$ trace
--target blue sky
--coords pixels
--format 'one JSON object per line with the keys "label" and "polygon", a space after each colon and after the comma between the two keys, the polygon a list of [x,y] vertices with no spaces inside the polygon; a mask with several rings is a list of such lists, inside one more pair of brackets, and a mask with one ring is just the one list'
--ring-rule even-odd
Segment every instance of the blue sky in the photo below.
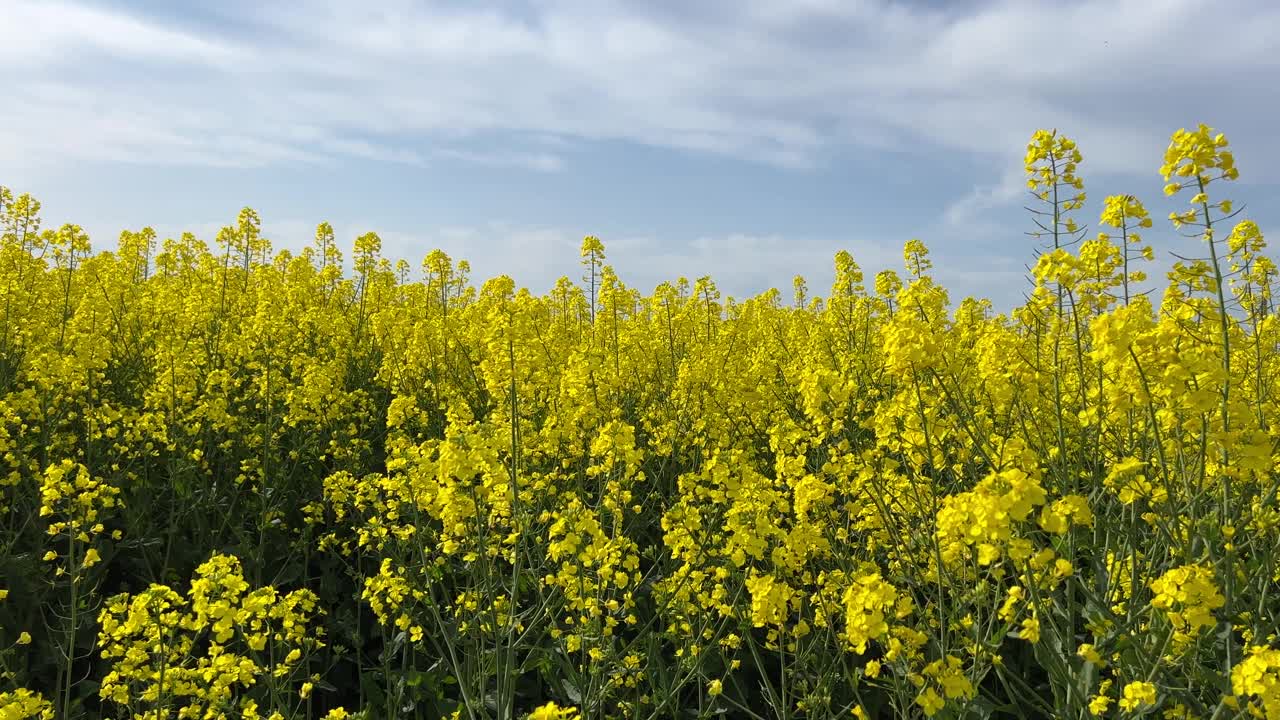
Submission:
{"label": "blue sky", "polygon": [[1184,201],[1164,199],[1157,170],[1172,131],[1204,121],[1229,135],[1243,176],[1228,191],[1268,233],[1280,222],[1280,80],[1280,5],[1272,0],[1029,1],[737,0],[628,2],[535,0],[491,4],[394,0],[366,4],[331,1],[4,0],[0,51],[6,79],[0,122],[0,183],[42,199],[46,224],[77,222],[107,248],[122,229],[152,225],[165,237],[190,229],[208,241],[246,205],[256,208],[277,248],[307,244],[318,221],[330,221],[346,243],[368,229],[380,233],[387,254],[417,262],[435,246],[472,262],[477,280],[504,272],[538,292],[562,275],[578,276],[577,248],[584,234],[599,235],[623,280],[647,292],[661,280],[712,274],[725,294],[747,296],[805,275],[816,293],[829,286],[833,253],[847,248],[868,272],[899,266],[902,242],[917,236],[932,248],[938,275],[957,299],[973,293],[1008,307],[1022,294],[1032,246],[1021,159],[1032,131],[1054,126],[1080,142],[1089,203],[1078,217],[1093,227],[1104,195],[1129,191],[1146,201],[1158,223],[1148,237],[1159,251],[1195,252],[1162,218]]}

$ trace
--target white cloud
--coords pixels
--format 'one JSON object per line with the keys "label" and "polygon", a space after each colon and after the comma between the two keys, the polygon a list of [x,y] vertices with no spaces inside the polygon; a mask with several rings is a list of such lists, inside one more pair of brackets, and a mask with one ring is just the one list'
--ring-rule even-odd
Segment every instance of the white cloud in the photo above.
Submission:
{"label": "white cloud", "polygon": [[371,160],[420,166],[426,164],[420,153],[409,149],[387,147],[359,139],[350,139],[322,137],[316,139],[320,146],[335,153]]}
{"label": "white cloud", "polygon": [[66,61],[67,50],[92,48],[117,56],[168,63],[185,61],[217,67],[227,67],[244,54],[241,50],[225,42],[169,28],[122,13],[64,0],[20,0],[6,4],[4,11],[5,22],[0,27],[0,59],[10,71],[20,68],[40,68]]}
{"label": "white cloud", "polygon": [[441,149],[436,154],[441,157],[455,159],[473,164],[491,167],[517,167],[546,172],[555,172],[564,168],[564,160],[557,155],[545,152],[528,152],[516,151],[512,152],[494,151],[479,152],[453,149]]}
{"label": "white cloud", "polygon": [[[30,140],[4,150],[0,160],[22,163],[99,158],[239,165],[316,160],[319,154],[416,163],[429,156],[545,171],[560,168],[564,159],[536,146],[490,151],[474,147],[484,133],[552,134],[564,139],[612,139],[734,156],[787,167],[810,167],[836,145],[957,150],[1008,159],[1019,155],[1032,129],[1055,125],[1080,140],[1091,170],[1149,172],[1170,130],[1204,119],[1225,129],[1258,163],[1255,173],[1271,172],[1266,118],[1280,108],[1274,77],[1280,66],[1273,39],[1280,30],[1280,7],[1264,0],[1201,3],[1183,0],[993,1],[942,8],[883,0],[778,2],[772,0],[661,10],[643,3],[538,1],[532,15],[468,5],[448,7],[397,0],[368,6],[325,0],[229,7],[245,34],[173,25],[132,12],[66,1],[11,0],[0,36],[0,59],[13,69],[10,91],[27,99],[0,115],[0,135]],[[1223,39],[1219,52],[1196,52],[1214,37]],[[72,100],[39,92],[52,85],[63,88]],[[319,141],[306,140],[299,128],[310,128]]]}
{"label": "white cloud", "polygon": [[995,184],[976,184],[968,193],[948,204],[943,213],[943,221],[951,228],[965,228],[972,231],[977,223],[981,223],[981,215],[986,211],[1005,206],[1017,199],[1028,195],[1024,173],[1018,168],[1011,167],[1001,174]]}

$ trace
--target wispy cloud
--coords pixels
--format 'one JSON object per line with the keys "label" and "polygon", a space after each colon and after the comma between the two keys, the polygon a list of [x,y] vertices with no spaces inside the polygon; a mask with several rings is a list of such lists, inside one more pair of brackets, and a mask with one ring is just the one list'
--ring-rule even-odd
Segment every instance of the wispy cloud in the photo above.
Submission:
{"label": "wispy cloud", "polygon": [[[98,106],[132,107],[144,92],[151,110],[131,118],[138,135],[159,137],[188,162],[291,162],[316,148],[289,147],[279,136],[300,125],[321,127],[333,139],[319,152],[398,161],[439,153],[485,165],[508,165],[542,171],[559,168],[564,159],[518,148],[495,156],[454,142],[485,132],[552,133],[571,139],[611,139],[725,155],[792,168],[813,167],[833,146],[852,145],[940,148],[1007,157],[1036,126],[1062,124],[1090,147],[1092,168],[1119,172],[1143,170],[1178,117],[1193,121],[1248,100],[1254,112],[1204,119],[1230,121],[1239,142],[1262,141],[1268,115],[1280,108],[1273,77],[1280,64],[1271,39],[1280,28],[1280,7],[1264,0],[1237,0],[1209,5],[1189,0],[1091,0],[1069,4],[1006,0],[939,6],[883,0],[719,3],[693,9],[610,0],[599,3],[541,1],[529,5],[489,7],[393,1],[368,5],[312,0],[287,5],[234,2],[222,11],[239,19],[231,26],[184,24],[123,5],[13,0],[0,36],[0,58],[29,72],[15,74],[14,88],[29,98],[0,122],[9,133],[39,124],[48,140],[42,158],[58,145],[68,160],[92,154],[87,142],[63,142],[86,132],[102,155],[157,159],[173,153],[147,152],[117,130],[112,116],[43,99],[26,78],[60,79],[70,91],[90,93]],[[1188,52],[1204,43],[1207,26],[1230,43],[1230,52]],[[395,143],[364,144],[395,134]],[[238,135],[262,144],[229,141]]]}
{"label": "wispy cloud", "polygon": [[564,168],[564,160],[553,153],[516,151],[512,152],[492,151],[483,151],[479,152],[446,148],[437,151],[436,156],[489,167],[515,167],[547,172],[554,172]]}
{"label": "wispy cloud", "polygon": [[74,62],[74,54],[103,53],[119,58],[168,63],[185,62],[217,68],[228,68],[247,55],[246,50],[218,39],[165,26],[125,12],[64,0],[21,0],[5,5],[6,22],[0,28],[0,57],[7,67],[39,69]]}
{"label": "wispy cloud", "polygon": [[1022,168],[1010,167],[1003,172],[995,183],[974,185],[969,192],[948,204],[943,213],[943,220],[949,227],[973,229],[983,226],[982,213],[1008,205],[1017,199],[1027,196],[1025,173],[1021,172]]}

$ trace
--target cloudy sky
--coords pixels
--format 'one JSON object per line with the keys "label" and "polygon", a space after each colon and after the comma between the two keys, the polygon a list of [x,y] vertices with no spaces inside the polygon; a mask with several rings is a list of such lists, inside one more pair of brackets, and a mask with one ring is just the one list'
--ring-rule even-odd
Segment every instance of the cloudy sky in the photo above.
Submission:
{"label": "cloudy sky", "polygon": [[[43,200],[45,223],[79,222],[106,248],[123,228],[155,227],[164,237],[190,229],[208,241],[246,205],[256,208],[277,247],[304,245],[322,219],[331,222],[346,242],[369,229],[381,234],[387,254],[417,262],[435,246],[471,261],[479,279],[505,272],[536,291],[577,270],[577,246],[586,233],[600,236],[623,280],[646,291],[666,278],[712,274],[725,293],[743,296],[776,286],[789,294],[791,276],[803,273],[819,293],[830,283],[832,254],[847,248],[869,272],[900,264],[901,243],[916,236],[932,247],[940,277],[958,298],[973,293],[1009,306],[1021,296],[1032,245],[1021,158],[1033,130],[1054,127],[1078,140],[1086,158],[1080,169],[1092,200],[1080,217],[1092,226],[1105,194],[1133,192],[1161,219],[1182,202],[1163,198],[1157,168],[1172,131],[1204,122],[1229,135],[1243,176],[1228,191],[1267,232],[1280,233],[1280,4],[1272,0],[1025,0],[653,0],[649,2],[525,0],[492,4],[390,0],[364,4],[319,0],[0,0],[0,63],[6,76],[0,115],[0,183]],[[1159,249],[1195,249],[1160,220],[1149,237]]]}

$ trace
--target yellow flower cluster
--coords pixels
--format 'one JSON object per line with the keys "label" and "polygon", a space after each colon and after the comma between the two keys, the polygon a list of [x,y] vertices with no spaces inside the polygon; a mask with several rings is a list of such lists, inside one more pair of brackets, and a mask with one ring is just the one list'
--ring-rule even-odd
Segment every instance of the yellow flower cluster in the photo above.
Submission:
{"label": "yellow flower cluster", "polygon": [[[216,554],[198,568],[185,596],[164,585],[154,584],[138,594],[121,594],[108,599],[98,618],[100,656],[111,664],[98,692],[103,699],[150,717],[206,718],[233,713],[255,718],[258,704],[293,681],[305,667],[306,656],[324,647],[321,628],[314,626],[318,615],[316,594],[304,589],[282,595],[271,585],[252,590],[244,578],[237,558]],[[304,696],[310,685],[302,685]]]}
{"label": "yellow flower cluster", "polygon": [[856,579],[846,590],[843,598],[846,615],[846,635],[852,649],[860,654],[865,652],[870,641],[879,641],[888,635],[889,629],[887,614],[896,614],[900,620],[911,612],[911,600],[909,596],[900,596],[896,589],[877,574],[870,574]]}
{"label": "yellow flower cluster", "polygon": [[922,688],[915,698],[915,703],[920,706],[926,717],[932,717],[945,707],[947,700],[969,701],[976,697],[976,689],[964,672],[962,659],[949,655],[944,659],[936,660],[928,664],[921,674],[914,674],[910,679],[917,688]]}
{"label": "yellow flower cluster", "polygon": [[1202,565],[1190,565],[1170,569],[1151,583],[1151,589],[1155,594],[1151,602],[1154,607],[1164,610],[1175,630],[1174,641],[1178,646],[1189,642],[1200,629],[1213,627],[1216,623],[1213,613],[1224,605],[1225,599],[1216,584],[1213,569]]}
{"label": "yellow flower cluster", "polygon": [[22,688],[13,691],[0,693],[0,718],[7,720],[52,720],[56,717],[52,704],[37,693]]}
{"label": "yellow flower cluster", "polygon": [[569,647],[592,647],[613,635],[620,622],[635,624],[633,592],[642,579],[636,545],[629,538],[607,535],[596,514],[574,497],[562,511],[555,512],[549,529],[547,550],[549,559],[557,564],[556,572],[546,575],[544,583],[561,591],[563,601],[563,620],[570,629],[565,640]]}
{"label": "yellow flower cluster", "polygon": [[1266,647],[1254,647],[1242,661],[1231,670],[1231,687],[1234,695],[1245,700],[1251,714],[1266,720],[1275,720],[1280,717],[1280,650]]}
{"label": "yellow flower cluster", "polygon": [[[41,487],[41,499],[40,516],[51,518],[46,531],[49,536],[65,535],[69,541],[69,548],[77,553],[83,551],[83,555],[68,560],[75,572],[94,566],[101,558],[98,550],[91,546],[95,536],[104,533],[103,514],[118,505],[119,489],[92,475],[84,465],[65,460],[46,469]],[[58,557],[56,550],[48,550],[43,558],[48,562]],[[119,540],[119,530],[112,535]],[[59,575],[65,569],[59,567]]]}
{"label": "yellow flower cluster", "polygon": [[1038,481],[1038,472],[1029,473],[1016,467],[989,474],[972,491],[945,498],[939,511],[937,536],[943,548],[943,558],[949,562],[958,561],[965,547],[977,548],[977,561],[982,565],[989,565],[998,560],[1014,536],[1015,523],[1025,522],[1035,508],[1045,503],[1045,491]]}

